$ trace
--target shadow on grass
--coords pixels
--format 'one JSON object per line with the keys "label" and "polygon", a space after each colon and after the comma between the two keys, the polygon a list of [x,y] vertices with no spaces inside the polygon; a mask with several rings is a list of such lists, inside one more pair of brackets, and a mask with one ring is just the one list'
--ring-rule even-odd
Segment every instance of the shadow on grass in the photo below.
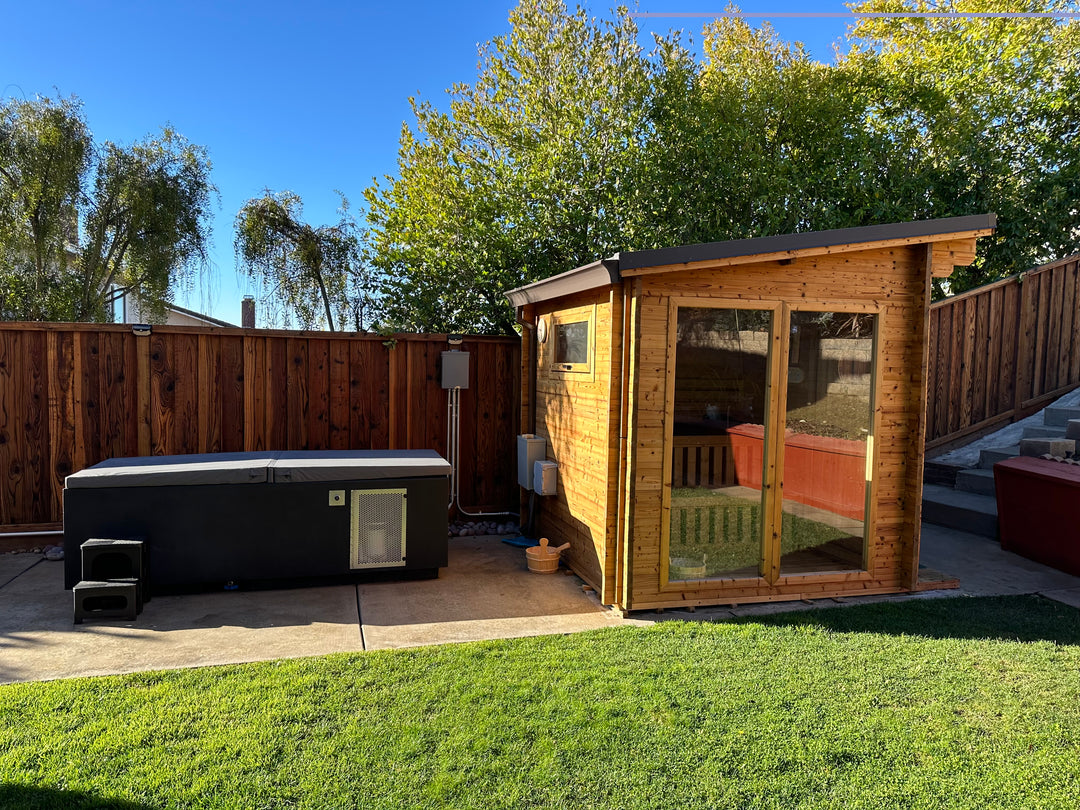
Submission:
{"label": "shadow on grass", "polygon": [[157,806],[128,801],[123,799],[104,797],[80,791],[73,791],[17,784],[6,783],[0,785],[0,808],[18,808],[22,810],[54,809],[61,810],[132,810],[156,810]]}
{"label": "shadow on grass", "polygon": [[937,638],[974,639],[995,639],[1013,641],[1046,641],[1070,645],[1080,645],[1080,610],[1039,596],[1008,596],[1004,597],[965,597],[926,599],[819,609],[767,615],[737,617],[728,621],[734,623],[754,623],[773,626],[813,626],[836,632],[850,633],[864,632]]}

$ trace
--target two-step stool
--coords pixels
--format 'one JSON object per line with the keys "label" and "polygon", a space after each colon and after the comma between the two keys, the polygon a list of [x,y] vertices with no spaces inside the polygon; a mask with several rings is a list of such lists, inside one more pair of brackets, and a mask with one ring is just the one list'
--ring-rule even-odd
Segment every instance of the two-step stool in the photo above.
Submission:
{"label": "two-step stool", "polygon": [[74,624],[80,624],[85,619],[111,619],[134,620],[142,610],[144,601],[149,601],[146,559],[143,541],[119,539],[89,539],[80,546],[82,580],[73,586]]}

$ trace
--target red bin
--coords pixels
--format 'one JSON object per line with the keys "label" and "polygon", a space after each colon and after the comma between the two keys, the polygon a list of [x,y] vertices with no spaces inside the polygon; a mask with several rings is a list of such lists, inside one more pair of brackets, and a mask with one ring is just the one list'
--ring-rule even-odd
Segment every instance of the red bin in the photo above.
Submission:
{"label": "red bin", "polygon": [[1080,467],[1041,458],[1017,457],[994,464],[994,473],[998,515],[1001,548],[1080,577]]}

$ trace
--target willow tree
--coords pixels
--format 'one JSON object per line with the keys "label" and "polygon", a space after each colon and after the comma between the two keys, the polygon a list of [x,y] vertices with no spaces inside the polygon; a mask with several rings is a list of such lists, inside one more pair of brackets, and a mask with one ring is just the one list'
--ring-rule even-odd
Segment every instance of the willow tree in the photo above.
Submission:
{"label": "willow tree", "polygon": [[370,326],[375,301],[364,260],[359,228],[350,213],[347,199],[343,195],[339,223],[326,226],[313,226],[302,221],[303,205],[300,196],[290,191],[276,193],[267,189],[262,197],[250,199],[236,216],[234,245],[239,269],[258,286],[266,322],[291,326],[294,321],[302,328],[323,328],[333,331],[351,328],[360,331]]}
{"label": "willow tree", "polygon": [[126,293],[138,298],[143,308],[159,316],[179,286],[190,284],[206,261],[212,200],[217,191],[210,180],[210,163],[205,149],[190,143],[170,127],[126,147],[109,141],[94,147],[78,99],[10,101],[0,106],[0,316],[8,319],[110,321],[112,299]]}

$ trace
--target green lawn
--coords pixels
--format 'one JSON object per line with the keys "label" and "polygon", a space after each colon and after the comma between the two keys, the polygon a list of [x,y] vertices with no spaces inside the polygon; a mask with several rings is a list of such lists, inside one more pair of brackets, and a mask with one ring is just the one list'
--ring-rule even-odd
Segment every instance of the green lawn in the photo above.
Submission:
{"label": "green lawn", "polygon": [[717,624],[672,622],[647,629],[621,628],[583,634],[225,667],[0,687],[0,805],[11,807],[675,807],[1074,808],[1080,805],[1080,612],[1036,597],[925,600],[814,611]]}

